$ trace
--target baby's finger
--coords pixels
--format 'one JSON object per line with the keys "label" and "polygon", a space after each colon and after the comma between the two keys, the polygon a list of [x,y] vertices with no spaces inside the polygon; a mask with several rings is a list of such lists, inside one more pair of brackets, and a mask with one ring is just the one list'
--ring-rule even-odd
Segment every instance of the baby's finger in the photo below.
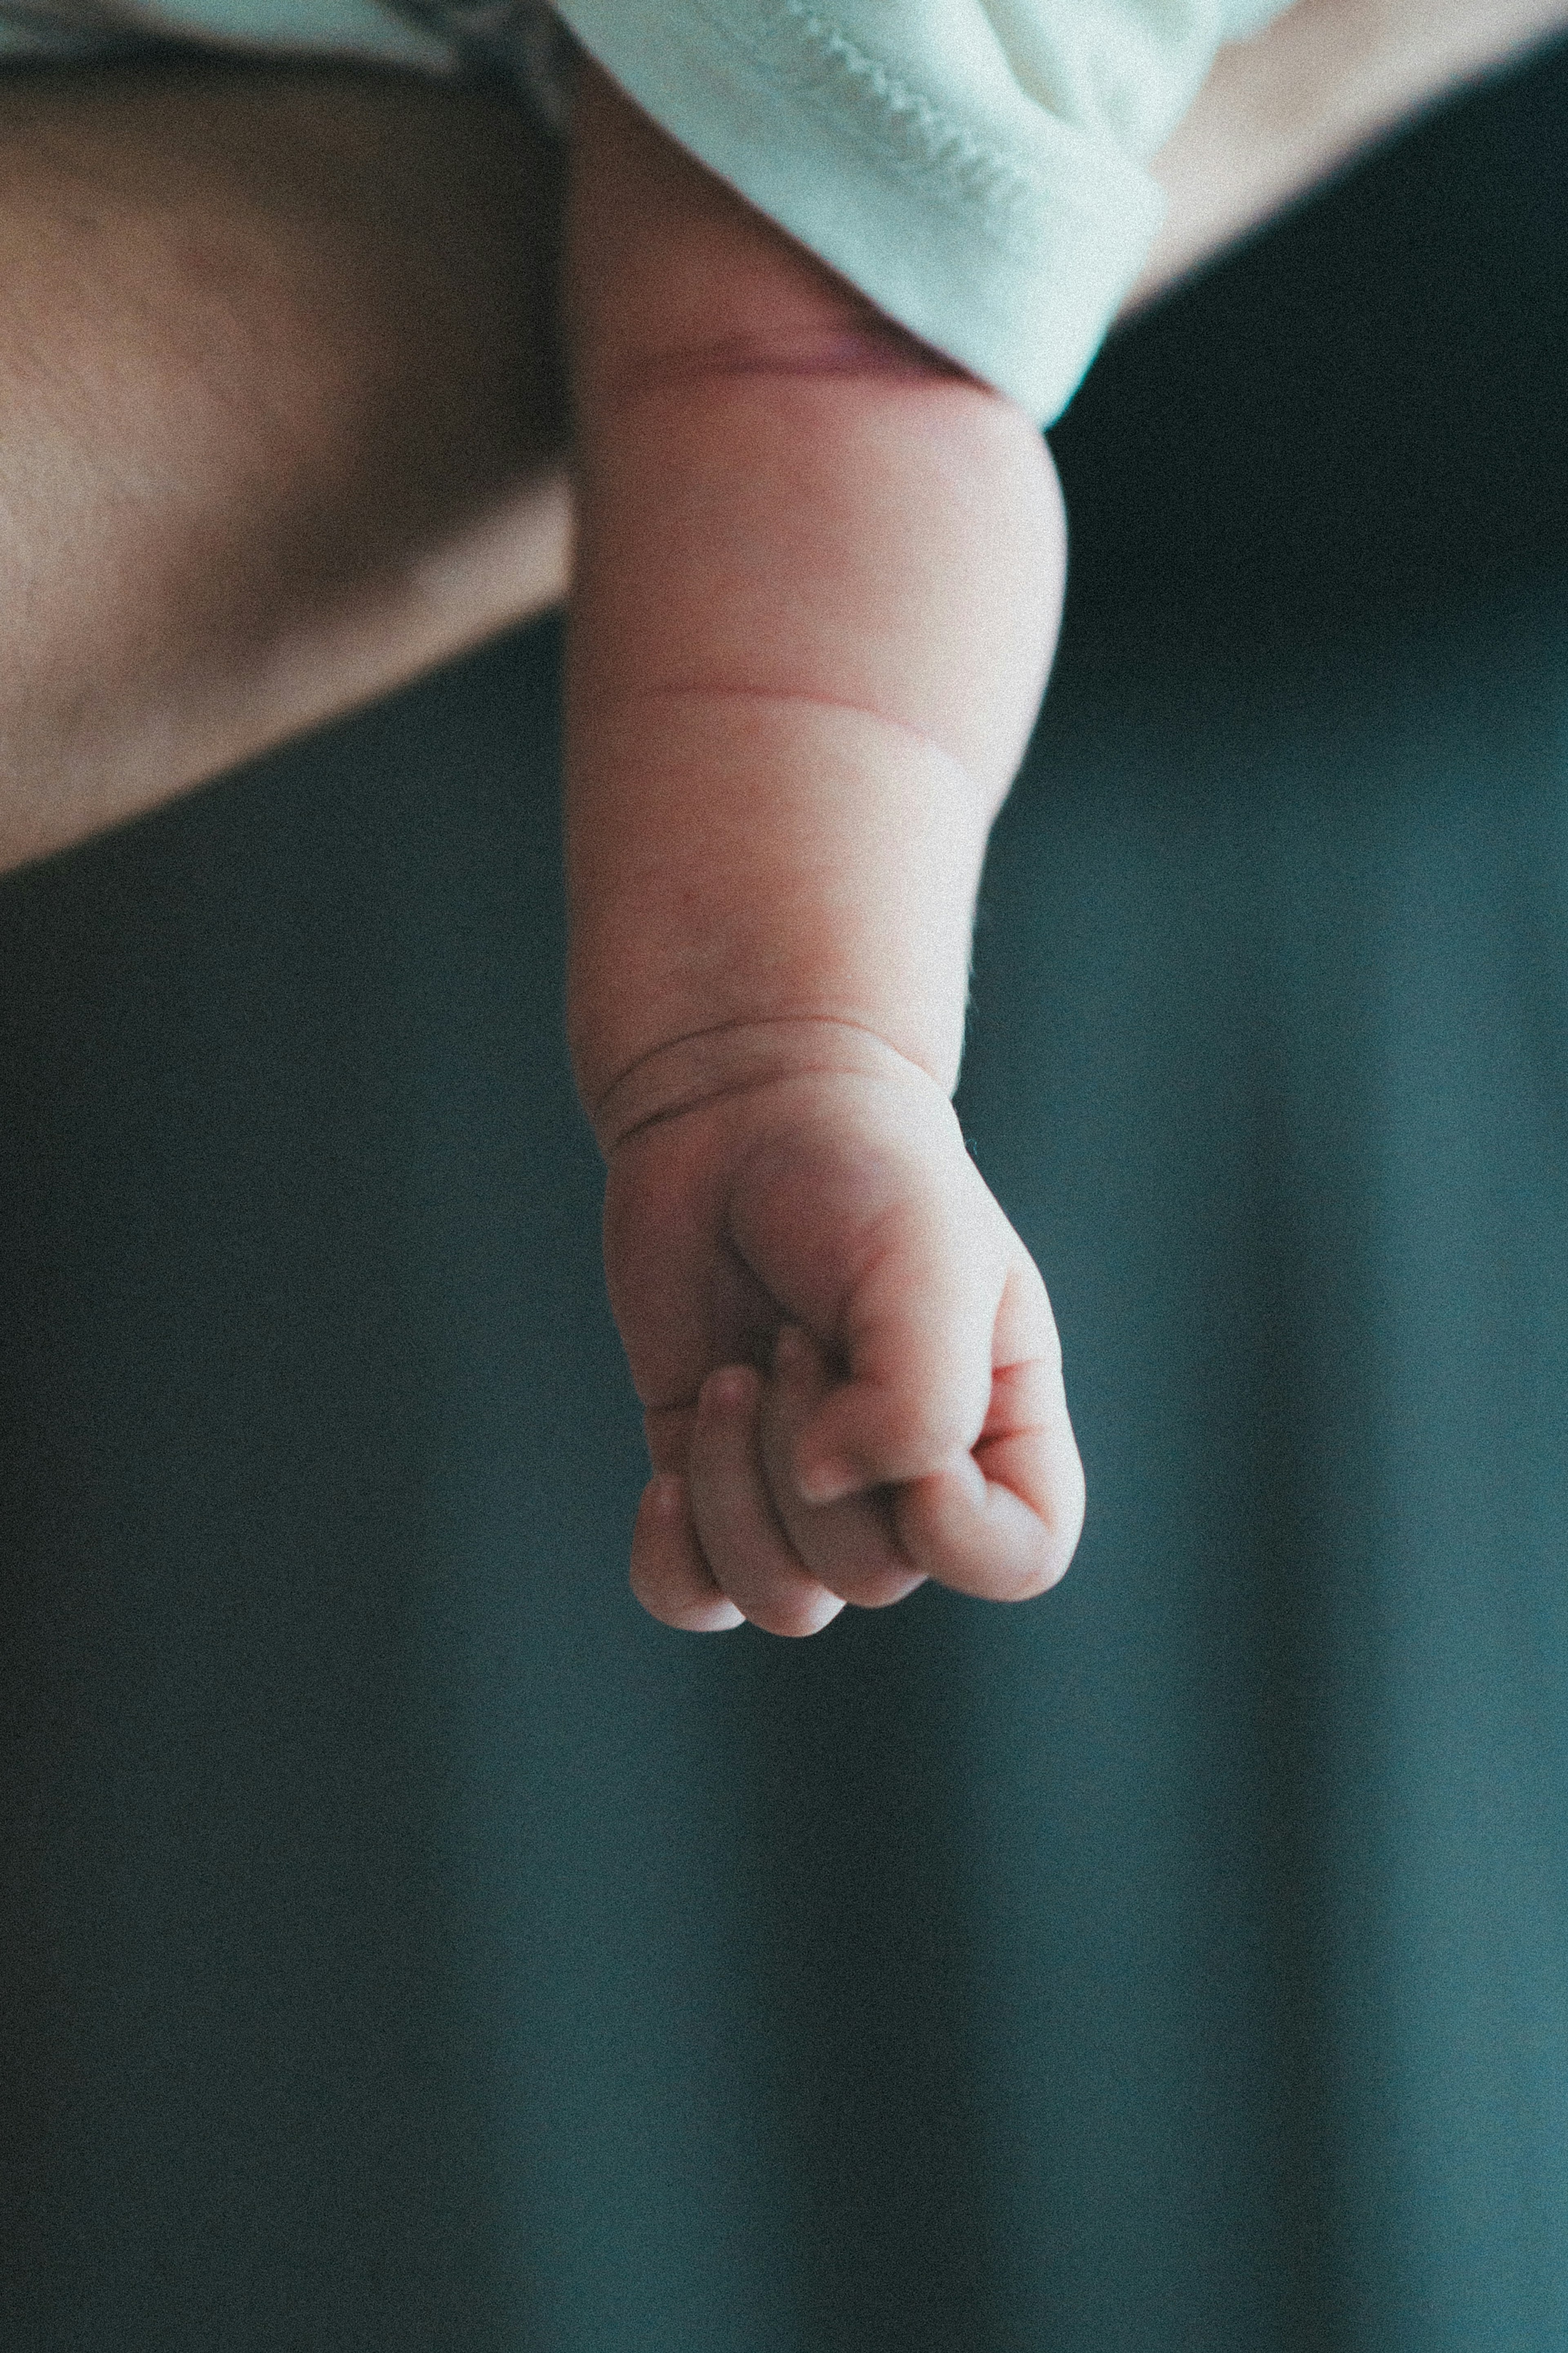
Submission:
{"label": "baby's finger", "polygon": [[907,1209],[848,1303],[840,1341],[850,1376],[830,1392],[797,1443],[795,1466],[797,1491],[813,1505],[831,1504],[873,1485],[899,1484],[929,1473],[974,1445],[980,1434],[991,1390],[992,1338],[1004,1282],[1001,1259],[991,1227],[1000,1217],[975,1178],[953,1198],[940,1197]]}
{"label": "baby's finger", "polygon": [[773,1633],[800,1637],[821,1630],[845,1606],[801,1564],[772,1509],[763,1480],[759,1426],[761,1380],[752,1368],[733,1365],[710,1376],[701,1391],[688,1464],[693,1522],[708,1567],[727,1596],[750,1621]]}
{"label": "baby's finger", "polygon": [[821,1508],[807,1504],[797,1491],[793,1466],[798,1437],[832,1387],[830,1368],[818,1345],[799,1327],[784,1326],[776,1343],[772,1377],[764,1393],[761,1424],[763,1461],[773,1506],[802,1564],[831,1592],[859,1607],[875,1608],[894,1604],[926,1580],[922,1572],[912,1567],[898,1546],[887,1495],[877,1490]]}
{"label": "baby's finger", "polygon": [[1058,1581],[1069,1564],[1081,1528],[1084,1505],[1083,1476],[1054,1355],[998,1368],[984,1433],[970,1461],[908,1486],[895,1500],[894,1514],[900,1542],[912,1562],[952,1588],[994,1599],[1030,1599]]}
{"label": "baby's finger", "polygon": [[973,1457],[989,1482],[1013,1493],[1037,1514],[1059,1547],[1065,1547],[1061,1567],[1066,1567],[1081,1531],[1085,1504],[1084,1474],[1070,1422],[1058,1363],[1034,1361],[999,1368],[994,1377],[993,1406]]}
{"label": "baby's finger", "polygon": [[650,1481],[641,1500],[633,1535],[630,1583],[637,1599],[656,1620],[679,1630],[702,1632],[732,1630],[745,1621],[742,1614],[718,1586],[702,1557],[691,1520],[686,1481],[668,1472]]}

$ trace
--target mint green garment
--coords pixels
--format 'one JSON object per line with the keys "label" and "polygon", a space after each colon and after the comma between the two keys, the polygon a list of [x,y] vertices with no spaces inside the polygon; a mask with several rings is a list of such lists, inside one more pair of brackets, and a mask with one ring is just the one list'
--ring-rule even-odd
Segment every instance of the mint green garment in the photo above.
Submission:
{"label": "mint green garment", "polygon": [[[1135,277],[1159,224],[1163,200],[1144,165],[1187,110],[1223,41],[1262,26],[1287,0],[836,0],[831,13],[814,0],[557,0],[557,13],[582,43],[667,131],[905,326],[1047,422],[1064,408]],[[410,7],[353,0],[124,0],[104,13],[116,23],[176,37],[282,51],[333,53],[449,69],[463,34],[518,58],[539,0]],[[79,9],[33,0],[15,10],[14,45],[35,47],[53,19],[80,54]]]}
{"label": "mint green garment", "polygon": [[996,838],[979,927],[964,1128],[1051,1283],[1091,1496],[1082,1553],[1055,1593],[1011,1611],[929,1591],[802,1642],[672,1635],[630,1602],[625,1549],[645,1456],[597,1267],[600,1173],[562,1051],[555,632],[521,637],[187,802],[0,887],[0,2346],[20,2353],[1552,2353],[1568,2346],[1568,55],[1436,119],[1110,346],[1056,438],[1075,530],[1068,631],[1042,730]]}
{"label": "mint green garment", "polygon": [[1221,41],[1278,15],[1285,0],[558,0],[559,12],[583,43],[666,129],[905,326],[1047,422],[1064,408],[1137,274],[1162,216],[1162,197],[1144,166],[1195,97]]}

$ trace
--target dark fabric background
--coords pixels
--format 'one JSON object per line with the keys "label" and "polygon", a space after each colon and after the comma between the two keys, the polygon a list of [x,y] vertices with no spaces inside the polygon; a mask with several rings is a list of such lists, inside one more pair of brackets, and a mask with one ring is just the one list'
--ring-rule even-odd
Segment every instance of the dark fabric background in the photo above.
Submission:
{"label": "dark fabric background", "polygon": [[1058,1309],[1093,1501],[1081,1557],[1058,1594],[1010,1613],[931,1593],[806,1643],[678,1638],[639,1616],[623,1581],[641,1445],[596,1271],[597,1172],[560,1048],[554,632],[540,629],[120,836],[0,886],[0,1546],[3,1549],[4,2217],[0,2338],[9,2353],[1559,2353],[1568,2339],[1568,842],[1567,63],[1559,56],[1445,113],[1112,346],[1058,438],[1076,532],[1070,623],[1045,724],[998,838],[984,901],[964,1113],[979,1158],[1039,1255]]}

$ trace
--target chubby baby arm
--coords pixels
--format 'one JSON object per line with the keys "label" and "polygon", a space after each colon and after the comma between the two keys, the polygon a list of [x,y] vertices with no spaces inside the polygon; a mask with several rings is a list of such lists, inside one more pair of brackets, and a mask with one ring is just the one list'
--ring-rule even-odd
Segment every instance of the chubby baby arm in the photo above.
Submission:
{"label": "chubby baby arm", "polygon": [[634,1538],[633,1585],[654,1614],[676,1625],[813,1631],[842,1604],[891,1601],[926,1577],[1000,1599],[1039,1591],[1067,1566],[1083,1500],[1040,1278],[969,1161],[949,1103],[962,1044],[971,914],[986,837],[1028,733],[1055,638],[1062,569],[1061,507],[1041,438],[1023,415],[908,339],[653,130],[595,73],[579,98],[568,248],[568,302],[578,427],[580,550],[568,685],[570,1025],[577,1079],[609,1162],[605,1262],[656,1465]]}

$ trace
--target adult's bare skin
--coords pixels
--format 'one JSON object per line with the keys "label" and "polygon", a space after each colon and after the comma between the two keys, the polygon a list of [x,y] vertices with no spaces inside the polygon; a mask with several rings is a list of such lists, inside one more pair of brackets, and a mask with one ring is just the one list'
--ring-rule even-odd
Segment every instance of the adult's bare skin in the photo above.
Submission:
{"label": "adult's bare skin", "polygon": [[1163,230],[1123,315],[1139,310],[1442,98],[1511,62],[1568,26],[1568,0],[1298,0],[1261,35],[1222,51],[1203,93],[1153,165],[1169,205]]}
{"label": "adult's bare skin", "polygon": [[[554,359],[555,160],[507,97],[367,72],[184,67],[0,76],[0,871],[71,845],[363,702],[560,599],[569,578],[570,512]],[[1155,298],[1435,100],[1568,26],[1568,0],[1299,0],[1267,34],[1225,53],[1196,107],[1156,163],[1171,208],[1130,310]]]}
{"label": "adult's bare skin", "polygon": [[435,88],[389,74],[184,67],[0,77],[0,868],[14,867],[95,833],[408,679],[561,596],[567,575],[569,517],[551,322],[558,159],[505,93]]}

